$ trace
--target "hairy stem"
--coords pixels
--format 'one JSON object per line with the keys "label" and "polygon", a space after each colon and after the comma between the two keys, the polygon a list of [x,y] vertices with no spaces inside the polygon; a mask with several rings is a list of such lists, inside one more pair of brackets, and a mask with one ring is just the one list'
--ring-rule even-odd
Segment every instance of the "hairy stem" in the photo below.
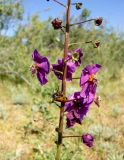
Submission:
{"label": "hairy stem", "polygon": [[[59,125],[58,136],[57,147],[56,160],[60,160],[61,152],[62,141],[63,133],[63,129],[64,113],[64,104],[66,103],[62,102],[61,104],[60,113]],[[67,3],[66,18],[66,23],[65,32],[65,36],[64,51],[64,62],[65,62],[67,55],[69,43],[69,35],[70,19],[70,8],[71,0],[68,0]],[[61,90],[63,94],[63,96],[66,96],[66,77],[67,67],[66,63],[64,63],[63,76],[62,82],[62,86]]]}

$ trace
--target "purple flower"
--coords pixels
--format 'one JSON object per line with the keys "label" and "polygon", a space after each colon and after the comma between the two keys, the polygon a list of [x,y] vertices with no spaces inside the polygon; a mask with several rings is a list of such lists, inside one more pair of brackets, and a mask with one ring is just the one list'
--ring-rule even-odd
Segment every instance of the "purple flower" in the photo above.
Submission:
{"label": "purple flower", "polygon": [[94,136],[91,134],[87,133],[87,134],[82,135],[82,142],[89,147],[92,147],[93,145],[94,140]]}
{"label": "purple flower", "polygon": [[86,66],[82,71],[80,81],[80,86],[82,87],[81,96],[90,96],[90,97],[92,96],[93,100],[96,92],[97,84],[97,79],[95,78],[95,74],[98,72],[101,67],[101,65],[97,64],[93,64]]}
{"label": "purple flower", "polygon": [[47,58],[46,57],[42,57],[38,52],[39,51],[35,50],[34,51],[32,55],[32,57],[35,63],[36,64],[32,65],[31,70],[33,74],[36,74],[39,81],[41,85],[43,85],[47,83],[48,82],[47,77],[48,72],[49,74],[50,68],[50,64]]}
{"label": "purple flower", "polygon": [[[64,64],[64,60],[62,59],[58,59],[58,64],[52,64],[54,73],[57,77],[58,79],[62,80],[63,74]],[[67,81],[71,81],[72,79],[72,74],[75,72],[76,68],[75,64],[73,62],[69,61],[68,63],[67,61],[67,66],[66,79]]]}
{"label": "purple flower", "polygon": [[66,117],[67,122],[66,123],[66,127],[69,128],[73,126],[74,126],[75,123],[81,124],[80,114],[79,116],[79,114],[74,111],[76,110],[73,110],[69,112],[68,113]]}
{"label": "purple flower", "polygon": [[64,111],[67,112],[68,112],[66,117],[67,123],[67,128],[73,127],[72,126],[76,123],[81,124],[81,122],[86,115],[89,109],[89,107],[92,102],[92,97],[91,100],[89,96],[88,98],[82,97],[80,96],[80,92],[76,92],[73,94],[68,98],[69,102],[66,102],[64,107]]}
{"label": "purple flower", "polygon": [[68,54],[68,59],[69,59],[74,62],[76,66],[80,66],[82,61],[82,58],[83,54],[81,49],[79,48],[78,48],[70,52],[68,52],[67,56]]}
{"label": "purple flower", "polygon": [[[83,54],[80,48],[77,49],[71,52],[68,52],[67,57],[65,61],[65,62],[67,66],[66,80],[68,81],[72,81],[72,75],[76,70],[77,67],[80,66],[82,60],[81,59],[83,55]],[[64,59],[60,58],[57,62],[59,64],[53,64],[52,67],[53,65],[53,70],[58,79],[62,80],[63,75],[64,63]]]}

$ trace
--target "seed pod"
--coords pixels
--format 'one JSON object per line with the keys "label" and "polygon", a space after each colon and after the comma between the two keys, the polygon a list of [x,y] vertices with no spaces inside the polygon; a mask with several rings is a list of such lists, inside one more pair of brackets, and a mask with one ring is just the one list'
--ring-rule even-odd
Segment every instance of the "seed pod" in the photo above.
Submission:
{"label": "seed pod", "polygon": [[62,28],[61,23],[62,25],[62,21],[60,19],[56,18],[51,22],[54,29],[61,29]]}
{"label": "seed pod", "polygon": [[96,18],[94,22],[96,26],[100,26],[102,24],[103,18],[101,17],[97,18]]}
{"label": "seed pod", "polygon": [[76,9],[78,10],[82,8],[82,3],[76,3]]}

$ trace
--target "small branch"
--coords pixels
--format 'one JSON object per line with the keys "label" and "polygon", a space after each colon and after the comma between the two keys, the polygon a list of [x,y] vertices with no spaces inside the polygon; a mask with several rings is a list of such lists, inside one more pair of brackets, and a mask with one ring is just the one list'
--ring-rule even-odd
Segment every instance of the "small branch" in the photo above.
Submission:
{"label": "small branch", "polygon": [[68,102],[75,101],[82,99],[84,97],[72,99],[70,99],[70,100],[66,98],[68,97],[60,97],[59,99],[59,97],[53,100],[59,102],[64,102],[64,103]]}
{"label": "small branch", "polygon": [[74,79],[80,79],[80,77],[73,77],[75,78],[71,78]]}
{"label": "small branch", "polygon": [[[56,157],[55,160],[60,160],[61,158],[60,159],[61,155],[61,149],[63,137],[64,117],[64,108],[65,102],[61,102],[60,114],[59,121],[59,130],[58,134],[57,147]],[[64,50],[64,56],[63,54],[64,61],[66,60],[68,51],[69,42],[69,38],[70,22],[70,10],[71,0],[68,0],[67,2],[66,17],[66,22],[65,35]],[[66,95],[66,79],[67,67],[66,63],[64,63],[63,76],[62,81],[62,85],[61,90],[63,94],[64,98]]]}
{"label": "small branch", "polygon": [[53,103],[60,108],[61,106],[57,103],[54,101],[55,102],[51,102]]}
{"label": "small branch", "polygon": [[69,25],[72,26],[84,23],[95,20],[96,19],[90,19],[85,21],[84,21],[72,24]]}
{"label": "small branch", "polygon": [[84,42],[80,42],[74,43],[70,43],[69,46],[79,44],[92,43],[94,41],[88,41]]}
{"label": "small branch", "polygon": [[71,5],[76,5],[76,3],[71,3]]}
{"label": "small branch", "polygon": [[73,58],[70,58],[72,57],[68,58],[69,59],[65,60],[65,64],[66,63]]}
{"label": "small branch", "polygon": [[68,135],[70,136],[64,136],[61,138],[66,138],[77,137],[81,137],[83,136],[75,135],[76,136],[72,135],[74,136]]}
{"label": "small branch", "polygon": [[61,28],[61,30],[65,35],[65,32],[63,28]]}
{"label": "small branch", "polygon": [[53,1],[66,8],[66,5],[65,5],[57,0],[53,0]]}

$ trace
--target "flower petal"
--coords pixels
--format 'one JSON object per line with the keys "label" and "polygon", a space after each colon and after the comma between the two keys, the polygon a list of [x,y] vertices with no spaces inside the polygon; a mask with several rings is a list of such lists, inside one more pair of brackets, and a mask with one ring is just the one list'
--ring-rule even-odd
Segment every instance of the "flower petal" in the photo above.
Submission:
{"label": "flower petal", "polygon": [[72,81],[72,72],[68,72],[67,70],[66,77],[67,82],[68,81]]}
{"label": "flower petal", "polygon": [[80,82],[80,86],[82,86],[88,81],[90,76],[87,74],[88,75],[83,75],[81,74]]}
{"label": "flower petal", "polygon": [[83,75],[90,74],[88,75],[96,74],[99,70],[101,67],[101,65],[99,64],[91,64],[87,66],[82,70]]}
{"label": "flower petal", "polygon": [[42,61],[42,57],[37,50],[33,50],[35,51],[32,53],[32,56],[33,60],[37,63],[41,63]]}
{"label": "flower petal", "polygon": [[37,72],[37,77],[41,85],[45,85],[48,81],[44,72]]}
{"label": "flower petal", "polygon": [[37,63],[37,66],[41,69],[46,73],[48,74],[50,70],[50,64],[47,58],[45,57],[42,58],[40,63]]}
{"label": "flower petal", "polygon": [[94,64],[92,67],[92,74],[96,74],[100,69],[102,66],[99,64]]}
{"label": "flower petal", "polygon": [[74,62],[70,61],[68,62],[67,63],[67,71],[72,72],[72,73],[76,71],[76,66]]}
{"label": "flower petal", "polygon": [[68,113],[66,117],[66,121],[67,119],[66,123],[66,127],[69,128],[73,126],[74,126],[75,123],[81,124],[80,115],[79,115],[74,111],[76,110],[73,110],[69,112]]}
{"label": "flower petal", "polygon": [[[54,74],[56,75],[58,79],[62,80],[62,76],[64,74],[60,72],[63,72],[64,62],[64,60],[62,59],[58,59],[58,64],[52,64],[54,70]],[[68,81],[72,81],[72,73],[75,72],[76,68],[75,64],[72,62],[67,62],[67,67],[66,80]]]}
{"label": "flower petal", "polygon": [[62,80],[62,72],[61,74],[62,70],[62,66],[58,64],[52,64],[53,70],[54,68],[54,73],[57,77],[58,79]]}

